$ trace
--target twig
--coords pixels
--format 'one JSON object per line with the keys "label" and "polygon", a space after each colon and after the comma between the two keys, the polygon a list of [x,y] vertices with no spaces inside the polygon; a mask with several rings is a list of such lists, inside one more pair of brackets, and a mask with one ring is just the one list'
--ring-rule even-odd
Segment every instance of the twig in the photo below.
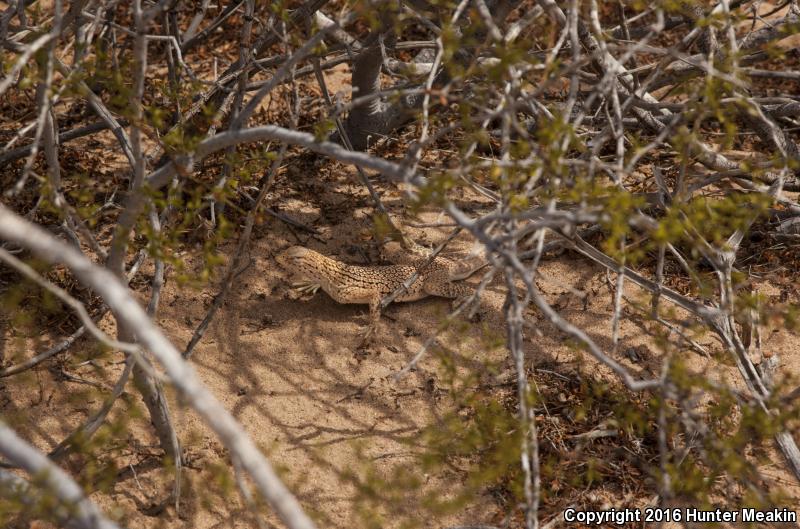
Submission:
{"label": "twig", "polygon": [[[363,184],[366,188],[375,205],[376,209],[383,215],[384,219],[389,225],[392,231],[402,239],[405,247],[408,244],[403,233],[394,223],[391,217],[382,202],[380,197],[362,168],[356,164],[356,169]],[[316,79],[328,107],[329,113],[333,108],[333,104],[323,75],[317,58],[312,59]],[[334,116],[335,123],[342,142],[346,149],[352,151],[353,149],[349,136],[343,122],[338,116]]]}
{"label": "twig", "polygon": [[68,349],[79,338],[86,332],[86,326],[80,326],[76,331],[58,344],[43,352],[27,360],[3,369],[0,373],[0,378],[14,375],[34,367],[47,359]]}
{"label": "twig", "polygon": [[[222,284],[203,320],[193,334],[182,355],[186,360],[190,357],[195,346],[200,341],[218,309],[224,301],[236,276],[239,272],[241,267],[241,260],[248,246],[257,212],[273,183],[285,155],[287,148],[286,144],[283,144],[265,176],[262,180],[259,193],[246,217],[244,229],[238,243],[237,248]],[[297,122],[297,108],[293,114],[293,123]]]}
{"label": "twig", "polygon": [[73,310],[77,314],[84,326],[95,339],[110,349],[117,349],[132,354],[139,354],[139,348],[136,344],[120,342],[108,336],[97,327],[83,304],[71,296],[64,290],[50,282],[45,280],[32,268],[18,259],[5,249],[0,248],[0,260],[16,270],[40,287],[54,295]]}

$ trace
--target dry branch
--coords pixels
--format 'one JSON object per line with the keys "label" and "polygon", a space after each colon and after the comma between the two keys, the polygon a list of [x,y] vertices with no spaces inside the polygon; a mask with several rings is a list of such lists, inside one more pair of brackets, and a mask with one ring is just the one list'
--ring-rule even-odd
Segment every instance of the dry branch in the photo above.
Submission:
{"label": "dry branch", "polygon": [[315,525],[275,473],[267,459],[263,456],[242,427],[198,379],[192,367],[181,358],[180,354],[158,328],[154,326],[149,317],[116,276],[109,271],[92,263],[82,254],[58,240],[40,228],[26,221],[0,205],[0,237],[24,246],[41,259],[51,263],[64,263],[81,282],[101,296],[121,323],[136,331],[137,340],[153,354],[165,370],[171,381],[189,405],[197,411],[218,435],[227,448],[239,458],[244,469],[248,472],[263,496],[290,529],[314,529]]}
{"label": "dry branch", "polygon": [[[56,517],[64,519],[74,519],[74,525],[86,529],[120,529],[118,525],[109,519],[87,498],[81,489],[70,476],[39,451],[21,438],[4,423],[0,421],[0,454],[12,463],[25,470],[51,494],[57,498],[66,511],[56,511]],[[31,494],[30,489],[21,490],[22,483],[14,479],[13,486],[17,492],[21,492],[30,498]],[[6,477],[3,481],[6,487],[9,483],[6,471],[0,470],[0,477]]]}

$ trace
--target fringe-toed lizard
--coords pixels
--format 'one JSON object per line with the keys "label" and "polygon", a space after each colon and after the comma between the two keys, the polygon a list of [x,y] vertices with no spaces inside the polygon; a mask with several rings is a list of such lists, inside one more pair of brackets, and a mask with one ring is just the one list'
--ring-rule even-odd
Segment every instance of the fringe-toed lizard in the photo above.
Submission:
{"label": "fringe-toed lizard", "polygon": [[404,291],[394,299],[401,302],[420,300],[429,296],[437,296],[454,299],[463,298],[473,293],[473,289],[459,280],[467,278],[487,263],[483,262],[469,267],[439,256],[425,266],[426,259],[416,259],[414,263],[376,266],[360,266],[346,264],[301,246],[293,246],[278,255],[277,260],[281,266],[300,280],[292,285],[300,291],[315,293],[320,288],[340,304],[368,304],[370,308],[370,323],[364,339],[368,339],[376,329],[380,318],[380,305],[382,300],[397,289],[414,274],[418,274],[416,280]]}

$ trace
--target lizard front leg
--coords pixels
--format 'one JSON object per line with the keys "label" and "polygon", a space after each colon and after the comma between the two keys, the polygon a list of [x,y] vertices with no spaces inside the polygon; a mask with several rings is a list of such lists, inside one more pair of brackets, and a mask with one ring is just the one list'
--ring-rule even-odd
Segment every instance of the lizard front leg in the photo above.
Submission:
{"label": "lizard front leg", "polygon": [[380,304],[382,299],[379,295],[371,299],[369,304],[370,312],[370,318],[369,323],[362,337],[360,347],[365,348],[372,344],[374,338],[377,334],[378,327],[380,320],[381,311],[380,310]]}

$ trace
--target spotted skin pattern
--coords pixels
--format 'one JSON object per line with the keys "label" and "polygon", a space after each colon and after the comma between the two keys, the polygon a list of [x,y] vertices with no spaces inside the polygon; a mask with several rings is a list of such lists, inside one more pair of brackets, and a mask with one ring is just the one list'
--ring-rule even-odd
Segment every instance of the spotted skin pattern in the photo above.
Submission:
{"label": "spotted skin pattern", "polygon": [[301,291],[314,292],[321,288],[334,300],[343,304],[368,304],[370,308],[371,324],[367,336],[374,331],[380,317],[379,305],[382,299],[393,292],[417,271],[419,275],[412,285],[394,299],[401,302],[414,301],[431,296],[436,296],[454,299],[469,296],[473,291],[467,284],[452,281],[451,278],[455,263],[439,256],[426,266],[418,269],[426,260],[421,260],[414,264],[401,264],[378,266],[359,266],[346,264],[301,246],[293,246],[278,255],[277,260],[282,267],[302,281],[296,285]]}

